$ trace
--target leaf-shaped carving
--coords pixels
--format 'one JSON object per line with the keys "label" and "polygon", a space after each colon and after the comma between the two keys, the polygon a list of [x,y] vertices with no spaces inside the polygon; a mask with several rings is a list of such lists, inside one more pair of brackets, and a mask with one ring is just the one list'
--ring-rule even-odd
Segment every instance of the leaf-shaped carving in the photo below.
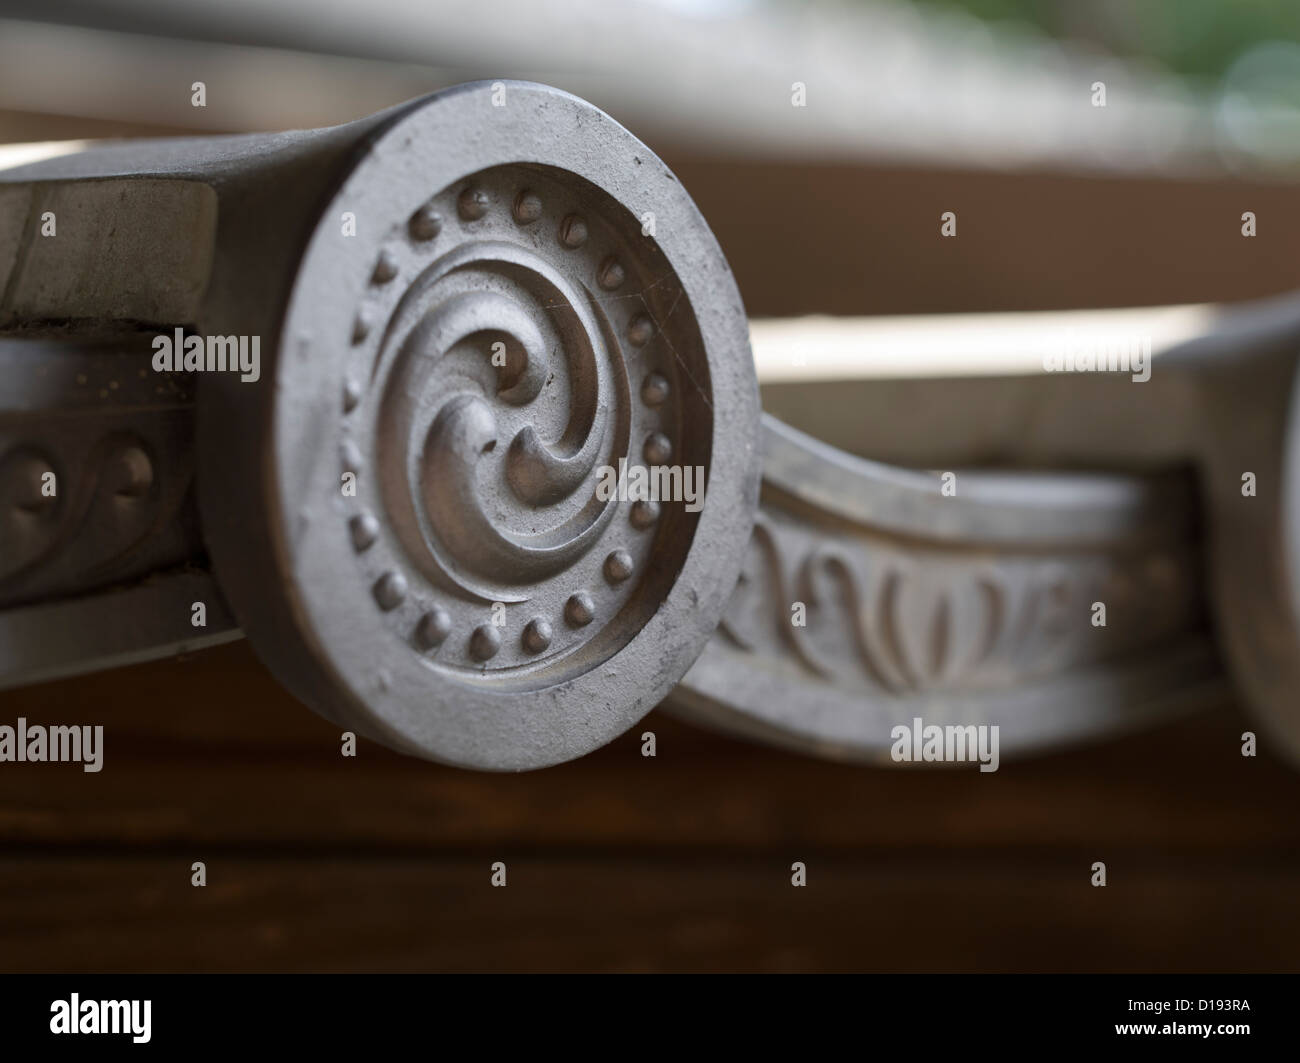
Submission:
{"label": "leaf-shaped carving", "polygon": [[[1130,651],[1135,644],[1158,638],[1184,621],[1190,604],[1177,588],[1190,585],[1186,572],[1190,558],[1171,554],[1133,556],[1117,554],[971,556],[969,552],[921,547],[906,549],[885,539],[815,536],[778,519],[759,517],[744,570],[723,625],[724,636],[738,648],[755,653],[785,651],[817,679],[902,696],[938,691],[1011,686],[1034,674],[1044,674]],[[1129,588],[1128,604],[1110,628],[1092,628],[1089,607],[1119,585]],[[806,603],[807,626],[792,625],[790,608],[796,600]],[[1162,606],[1138,609],[1145,590],[1158,588]]]}

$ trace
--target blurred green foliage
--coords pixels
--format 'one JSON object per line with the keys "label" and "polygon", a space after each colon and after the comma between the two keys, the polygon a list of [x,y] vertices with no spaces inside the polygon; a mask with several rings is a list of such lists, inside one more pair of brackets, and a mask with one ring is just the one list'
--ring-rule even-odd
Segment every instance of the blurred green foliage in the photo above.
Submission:
{"label": "blurred green foliage", "polygon": [[1054,37],[1095,44],[1119,56],[1149,58],[1182,75],[1218,79],[1241,54],[1260,42],[1279,40],[1300,43],[1300,0],[918,0],[918,7],[960,9],[989,22],[1030,24]]}

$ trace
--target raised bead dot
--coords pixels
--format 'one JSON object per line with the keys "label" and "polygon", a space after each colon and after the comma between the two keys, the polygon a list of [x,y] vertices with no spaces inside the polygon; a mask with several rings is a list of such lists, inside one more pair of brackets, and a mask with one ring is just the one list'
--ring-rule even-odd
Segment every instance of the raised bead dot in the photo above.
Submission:
{"label": "raised bead dot", "polygon": [[615,257],[611,256],[604,260],[599,270],[597,280],[601,288],[607,291],[612,291],[623,285],[625,278],[625,270]]}
{"label": "raised bead dot", "polygon": [[564,613],[566,621],[573,626],[584,626],[590,623],[594,616],[594,604],[589,594],[585,592],[578,592],[569,597],[566,603]]}
{"label": "raised bead dot", "polygon": [[379,532],[379,525],[374,516],[369,513],[361,513],[352,517],[349,522],[349,529],[351,540],[356,551],[361,552],[369,548],[375,541]]}
{"label": "raised bead dot", "polygon": [[644,440],[643,453],[647,462],[652,465],[663,465],[669,462],[672,455],[672,446],[670,441],[662,432],[653,432]]}
{"label": "raised bead dot", "polygon": [[641,390],[641,396],[644,403],[649,406],[659,406],[668,398],[670,387],[667,379],[662,375],[656,372],[652,372],[645,377]]}
{"label": "raised bead dot", "polygon": [[398,274],[398,263],[390,251],[384,249],[377,260],[372,275],[372,282],[376,284],[385,284],[393,279]]}
{"label": "raised bead dot", "polygon": [[451,617],[442,607],[435,606],[423,615],[415,630],[415,641],[422,650],[431,650],[442,644],[451,632]]}
{"label": "raised bead dot", "polygon": [[472,186],[462,191],[457,200],[457,209],[462,220],[469,221],[479,220],[485,216],[488,210],[490,202],[486,192],[479,188]]}
{"label": "raised bead dot", "polygon": [[405,598],[407,591],[407,582],[400,572],[390,571],[383,574],[376,582],[373,588],[374,597],[381,608],[386,611],[396,608]]}
{"label": "raised bead dot", "polygon": [[586,242],[588,233],[585,221],[580,215],[571,214],[562,219],[559,235],[560,242],[567,248],[574,249],[580,247]]}
{"label": "raised bead dot", "polygon": [[474,629],[470,639],[469,650],[471,657],[480,662],[488,660],[494,656],[501,648],[501,635],[495,626],[491,624],[483,624]]}
{"label": "raised bead dot", "polygon": [[637,500],[631,507],[629,519],[635,529],[644,530],[654,524],[658,519],[660,512],[659,504],[651,500]]}
{"label": "raised bead dot", "polygon": [[549,646],[552,639],[553,631],[551,623],[544,618],[538,617],[531,620],[525,628],[521,640],[525,650],[532,654],[538,654],[544,652]]}
{"label": "raised bead dot", "polygon": [[640,347],[649,341],[653,334],[654,328],[652,320],[646,314],[638,314],[629,322],[627,334],[630,342],[636,347]]}
{"label": "raised bead dot", "polygon": [[439,235],[442,225],[441,215],[435,211],[431,204],[426,204],[417,210],[408,221],[408,230],[413,238],[420,241],[427,241],[435,238]]}
{"label": "raised bead dot", "polygon": [[352,340],[353,344],[359,344],[368,336],[374,325],[374,314],[367,308],[363,308],[356,316],[353,327]]}
{"label": "raised bead dot", "polygon": [[633,572],[633,561],[629,553],[622,549],[617,549],[607,556],[604,566],[604,572],[607,579],[612,583],[624,582]]}
{"label": "raised bead dot", "polygon": [[128,446],[116,455],[113,462],[112,475],[116,482],[115,495],[122,498],[138,499],[145,496],[154,482],[154,471],[152,461],[144,450],[136,446]]}
{"label": "raised bead dot", "polygon": [[534,193],[528,190],[524,190],[519,193],[514,202],[512,213],[516,222],[521,225],[528,225],[537,221],[541,216],[543,210],[541,199]]}
{"label": "raised bead dot", "polygon": [[356,407],[360,400],[361,396],[361,392],[359,384],[353,378],[349,378],[344,382],[343,395],[343,408],[345,413],[349,413]]}

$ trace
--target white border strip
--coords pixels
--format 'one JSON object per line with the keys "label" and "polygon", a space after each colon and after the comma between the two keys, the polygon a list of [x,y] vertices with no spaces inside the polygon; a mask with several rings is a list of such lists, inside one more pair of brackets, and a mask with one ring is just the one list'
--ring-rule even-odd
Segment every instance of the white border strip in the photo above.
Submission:
{"label": "white border strip", "polygon": [[1044,359],[1066,347],[1148,341],[1152,356],[1211,330],[1218,310],[1211,304],[1128,309],[856,317],[813,317],[751,320],[751,339],[759,382],[946,376],[1025,375],[1044,372]]}

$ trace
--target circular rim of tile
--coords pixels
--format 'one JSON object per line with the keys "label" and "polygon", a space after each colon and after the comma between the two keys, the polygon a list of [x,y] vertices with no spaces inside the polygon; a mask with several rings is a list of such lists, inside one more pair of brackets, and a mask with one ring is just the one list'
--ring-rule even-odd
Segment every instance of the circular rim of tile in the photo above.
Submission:
{"label": "circular rim of tile", "polygon": [[[510,771],[542,767],[580,757],[630,729],[672,689],[710,639],[735,586],[756,513],[760,475],[758,390],[748,340],[748,321],[734,279],[714,236],[680,183],[648,148],[607,115],[568,93],[523,82],[505,82],[510,107],[492,107],[493,83],[481,82],[447,90],[394,111],[362,129],[359,147],[305,246],[261,387],[249,392],[256,445],[268,456],[266,473],[258,477],[213,476],[204,507],[240,513],[243,526],[214,551],[214,563],[242,626],[278,677],[322,715],[386,745],[423,758],[485,770]],[[339,423],[340,398],[356,348],[347,342],[390,230],[406,235],[409,219],[432,194],[503,163],[543,166],[575,175],[636,217],[650,209],[658,220],[655,246],[676,274],[696,329],[711,422],[699,429],[708,446],[709,488],[675,578],[640,625],[620,630],[605,657],[570,655],[569,671],[524,670],[487,681],[451,680],[433,670],[439,653],[416,653],[409,636],[396,641],[374,602],[372,582],[356,563],[346,517],[339,518],[337,461],[325,463],[317,425]],[[341,250],[335,221],[342,208],[382,221],[364,227]],[[303,336],[340,335],[345,342],[316,345],[309,359],[297,354]],[[597,600],[593,640],[620,621],[603,617]],[[456,223],[444,221],[434,249],[439,254]],[[559,613],[548,618],[557,638],[567,629]],[[522,636],[516,626],[500,633],[513,644]]]}

